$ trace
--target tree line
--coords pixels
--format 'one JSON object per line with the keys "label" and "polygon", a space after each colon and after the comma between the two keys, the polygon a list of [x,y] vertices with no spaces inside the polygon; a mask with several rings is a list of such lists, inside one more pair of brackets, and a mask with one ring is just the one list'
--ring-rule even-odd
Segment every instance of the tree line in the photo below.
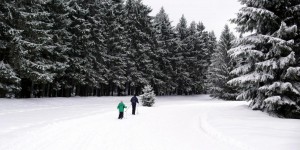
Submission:
{"label": "tree line", "polygon": [[143,4],[141,0],[129,0],[125,2],[121,0],[26,0],[19,1],[15,0],[1,0],[0,7],[0,97],[17,97],[21,98],[36,97],[102,96],[107,95],[125,95],[140,94],[142,88],[146,85],[151,85],[157,95],[188,94],[207,93],[207,71],[210,64],[210,57],[216,46],[216,39],[214,33],[206,31],[202,22],[189,24],[183,15],[176,27],[172,26],[167,13],[162,8],[156,16],[151,16],[151,8]]}

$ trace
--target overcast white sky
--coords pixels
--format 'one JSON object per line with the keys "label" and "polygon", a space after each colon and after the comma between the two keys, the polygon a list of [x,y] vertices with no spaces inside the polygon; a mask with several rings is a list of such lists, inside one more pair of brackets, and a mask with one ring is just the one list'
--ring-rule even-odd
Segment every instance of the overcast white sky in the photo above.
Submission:
{"label": "overcast white sky", "polygon": [[206,30],[211,31],[213,29],[218,39],[223,29],[225,24],[228,24],[234,33],[234,25],[230,25],[229,19],[236,17],[235,15],[242,6],[237,0],[143,0],[143,3],[151,7],[153,10],[151,15],[156,15],[159,11],[162,6],[163,6],[174,26],[177,24],[183,13],[190,25],[191,20],[197,22],[202,21],[206,27]]}

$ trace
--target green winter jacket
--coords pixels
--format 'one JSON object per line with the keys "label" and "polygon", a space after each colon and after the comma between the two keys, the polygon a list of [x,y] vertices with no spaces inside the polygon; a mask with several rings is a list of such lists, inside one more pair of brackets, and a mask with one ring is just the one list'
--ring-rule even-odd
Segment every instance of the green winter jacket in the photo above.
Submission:
{"label": "green winter jacket", "polygon": [[124,108],[127,108],[127,106],[124,106],[126,105],[122,102],[121,101],[118,105],[117,109],[119,109],[119,112],[124,112]]}

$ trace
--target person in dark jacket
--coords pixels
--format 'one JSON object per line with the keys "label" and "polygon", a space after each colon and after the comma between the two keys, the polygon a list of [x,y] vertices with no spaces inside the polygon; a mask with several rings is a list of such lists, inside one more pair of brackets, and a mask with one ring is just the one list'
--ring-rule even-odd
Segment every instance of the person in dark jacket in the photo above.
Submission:
{"label": "person in dark jacket", "polygon": [[119,115],[118,119],[123,119],[124,113],[124,109],[128,107],[121,101],[118,105],[117,108],[119,111]]}
{"label": "person in dark jacket", "polygon": [[132,111],[132,115],[135,115],[136,107],[136,103],[139,103],[137,96],[136,98],[136,93],[131,99]]}

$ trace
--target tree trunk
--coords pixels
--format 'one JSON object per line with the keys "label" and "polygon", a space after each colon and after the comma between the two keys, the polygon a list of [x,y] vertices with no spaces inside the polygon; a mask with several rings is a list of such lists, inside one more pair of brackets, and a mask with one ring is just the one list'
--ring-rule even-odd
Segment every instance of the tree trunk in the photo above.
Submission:
{"label": "tree trunk", "polygon": [[111,96],[115,95],[114,94],[114,85],[112,83],[111,88]]}

